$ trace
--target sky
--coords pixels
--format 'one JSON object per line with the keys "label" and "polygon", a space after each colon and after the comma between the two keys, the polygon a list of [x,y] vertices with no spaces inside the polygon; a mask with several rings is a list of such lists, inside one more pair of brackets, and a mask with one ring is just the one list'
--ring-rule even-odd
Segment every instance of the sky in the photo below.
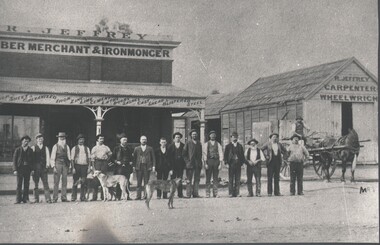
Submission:
{"label": "sky", "polygon": [[30,27],[44,27],[93,30],[98,22],[105,16],[111,23],[116,21],[129,24],[134,33],[144,33],[156,35],[172,35],[175,41],[182,42],[174,51],[173,74],[173,85],[174,85],[205,96],[215,89],[225,93],[243,90],[259,78],[289,71],[344,59],[354,56],[377,77],[378,71],[378,8],[376,0],[202,0],[57,0],[21,0],[0,0],[0,25],[12,25]]}

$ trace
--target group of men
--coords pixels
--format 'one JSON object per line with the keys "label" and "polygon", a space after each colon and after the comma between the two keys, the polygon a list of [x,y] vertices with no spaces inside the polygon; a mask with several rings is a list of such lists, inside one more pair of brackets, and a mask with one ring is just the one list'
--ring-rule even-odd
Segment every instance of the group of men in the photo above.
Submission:
{"label": "group of men", "polygon": [[[191,130],[186,144],[180,142],[183,136],[180,132],[173,133],[173,141],[168,147],[166,138],[161,138],[157,149],[147,146],[147,136],[140,136],[140,145],[133,150],[127,144],[128,140],[125,134],[119,135],[120,143],[111,151],[109,147],[104,144],[104,136],[100,134],[96,136],[96,145],[90,150],[85,144],[85,137],[82,133],[77,136],[77,145],[70,149],[66,142],[67,135],[61,131],[57,136],[58,142],[52,147],[51,155],[41,133],[36,136],[36,144],[29,148],[30,136],[21,137],[21,146],[14,151],[13,170],[17,178],[17,186],[16,203],[29,203],[29,181],[31,175],[35,184],[34,191],[34,203],[39,202],[39,180],[42,180],[46,203],[54,203],[58,201],[59,182],[62,178],[61,202],[68,202],[67,193],[67,179],[68,173],[73,172],[73,184],[71,201],[77,201],[77,186],[78,180],[93,177],[91,172],[98,170],[106,174],[112,169],[112,174],[123,175],[129,180],[132,173],[136,172],[137,185],[136,200],[144,199],[146,194],[143,188],[149,181],[151,172],[155,173],[158,179],[165,180],[177,178],[183,178],[184,172],[186,177],[186,192],[183,194],[182,180],[178,188],[178,198],[200,198],[199,187],[202,168],[206,173],[206,198],[211,197],[211,178],[212,180],[212,196],[218,198],[219,171],[224,163],[228,168],[229,181],[228,187],[230,197],[240,197],[241,167],[246,163],[248,196],[254,196],[252,179],[254,175],[256,186],[256,196],[261,196],[261,170],[262,164],[266,163],[268,174],[268,185],[267,192],[268,196],[280,196],[279,177],[283,156],[287,156],[290,163],[291,180],[290,189],[291,195],[295,195],[295,183],[297,179],[297,190],[299,195],[303,195],[303,161],[309,156],[305,147],[297,142],[303,137],[295,133],[291,138],[293,144],[287,149],[278,141],[278,133],[272,133],[269,140],[261,149],[257,146],[259,142],[254,138],[248,141],[249,148],[246,151],[238,141],[238,134],[235,132],[231,134],[230,143],[225,146],[224,153],[220,143],[216,141],[216,131],[209,131],[209,141],[203,144],[199,141],[197,130]],[[48,170],[53,167],[54,179],[53,196],[51,200],[48,182]],[[87,188],[84,180],[81,185],[80,196],[80,201],[87,201],[85,193]],[[99,183],[99,179],[95,186],[92,200],[97,200]],[[167,198],[167,193],[157,190],[157,198]],[[119,185],[116,189],[116,198],[121,199],[121,190]],[[131,200],[129,191],[127,187],[127,199]]]}

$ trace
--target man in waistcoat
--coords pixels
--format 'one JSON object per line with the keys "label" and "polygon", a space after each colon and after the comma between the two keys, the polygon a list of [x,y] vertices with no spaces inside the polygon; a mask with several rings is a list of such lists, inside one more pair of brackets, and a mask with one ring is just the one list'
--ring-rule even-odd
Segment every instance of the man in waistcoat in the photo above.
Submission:
{"label": "man in waistcoat", "polygon": [[306,140],[305,133],[309,131],[310,131],[310,129],[303,120],[304,119],[300,116],[299,115],[296,119],[296,121],[292,126],[292,131],[296,134],[300,135],[301,137],[300,141],[299,143],[303,144],[301,145],[305,145],[306,144]]}
{"label": "man in waistcoat", "polygon": [[279,135],[276,133],[272,133],[269,137],[270,141],[263,146],[262,150],[266,158],[267,166],[268,186],[267,190],[268,196],[272,196],[273,188],[273,178],[274,180],[274,196],[281,196],[279,184],[280,177],[279,176],[282,163],[282,155],[287,153],[286,148],[282,144],[278,142]]}
{"label": "man in waistcoat", "polygon": [[211,175],[213,180],[213,197],[218,198],[218,186],[219,182],[218,175],[223,163],[223,152],[222,147],[219,142],[216,141],[216,131],[210,131],[209,136],[210,140],[206,142],[203,146],[202,159],[205,167],[206,173],[206,198],[210,198],[210,189]]}
{"label": "man in waistcoat", "polygon": [[[124,175],[129,181],[130,177],[130,176],[133,172],[133,165],[132,167],[133,161],[132,150],[127,144],[128,140],[126,136],[127,135],[123,133],[119,136],[120,140],[120,144],[115,147],[112,154],[112,161],[115,165],[114,174],[117,175]],[[116,198],[120,200],[122,192],[119,183],[116,188]],[[130,195],[128,188],[126,189],[127,195],[127,200],[131,200]],[[130,185],[130,183],[128,180],[128,185]]]}
{"label": "man in waistcoat", "polygon": [[180,178],[181,180],[179,183],[177,190],[177,194],[179,198],[183,198],[183,193],[182,180],[185,167],[185,162],[182,154],[184,146],[184,144],[180,141],[182,137],[183,137],[181,133],[177,132],[173,134],[173,142],[168,148],[168,152],[170,160],[172,164],[173,172],[171,179]]}
{"label": "man in waistcoat", "polygon": [[146,198],[145,187],[149,180],[151,171],[155,172],[155,168],[156,164],[155,155],[152,147],[148,146],[147,143],[147,137],[143,135],[143,136],[140,137],[140,141],[141,145],[135,148],[134,151],[133,155],[134,159],[134,168],[136,172],[137,178],[137,193],[136,200],[141,200],[142,184],[143,179],[144,181],[144,195],[143,199],[145,199]]}
{"label": "man in waistcoat", "polygon": [[246,172],[247,174],[247,179],[248,197],[253,197],[253,185],[252,180],[253,176],[255,176],[256,188],[256,196],[260,197],[261,195],[261,164],[265,161],[265,157],[262,151],[262,150],[257,147],[258,141],[254,138],[247,142],[249,146],[245,153],[247,168]]}
{"label": "man in waistcoat", "polygon": [[70,148],[66,143],[66,139],[67,135],[63,132],[59,132],[58,136],[57,134],[58,142],[52,147],[51,162],[51,166],[53,167],[54,177],[53,201],[55,204],[58,200],[58,196],[59,184],[62,176],[62,181],[61,198],[62,202],[69,202],[66,195],[67,189],[67,177],[68,173],[71,169],[71,163]]}
{"label": "man in waistcoat", "polygon": [[[187,141],[184,147],[183,152],[183,157],[185,161],[186,165],[186,198],[190,198],[192,193],[193,198],[200,198],[199,193],[198,194],[199,189],[200,175],[202,167],[202,148],[201,143],[198,139],[198,133],[193,128],[189,134],[191,138]],[[194,177],[194,182],[192,181]]]}
{"label": "man in waistcoat", "polygon": [[[88,147],[84,144],[85,142],[85,137],[83,134],[79,134],[76,139],[78,144],[72,148],[71,153],[72,164],[73,174],[73,185],[72,190],[71,201],[76,201],[77,197],[77,185],[74,184],[80,179],[85,180],[90,166],[90,159],[91,153]],[[81,184],[80,196],[80,200],[82,201],[86,201],[85,192],[86,188],[85,183]]]}
{"label": "man in waistcoat", "polygon": [[[17,181],[16,200],[15,204],[19,204],[22,202],[29,203],[29,188],[30,178],[33,161],[33,151],[28,145],[31,140],[30,136],[23,136],[21,139],[21,146],[15,149],[13,156],[13,172],[17,177]],[[25,188],[22,190],[22,186]]]}
{"label": "man in waistcoat", "polygon": [[[93,166],[93,170],[98,170],[105,174],[107,174],[108,168],[108,164],[111,158],[112,154],[112,153],[109,147],[104,144],[105,136],[99,133],[96,137],[96,145],[92,148],[91,153],[91,163]],[[93,179],[96,183],[94,187],[94,192],[93,196],[92,201],[96,201],[97,200],[98,190],[101,184],[97,177]],[[104,197],[104,194],[102,190],[101,191],[101,199],[105,198]]]}
{"label": "man in waistcoat", "polygon": [[225,165],[228,166],[229,184],[228,182],[229,190],[229,197],[241,197],[240,192],[241,167],[245,163],[244,150],[242,145],[238,141],[238,135],[236,132],[232,132],[230,139],[230,143],[225,147],[224,156]]}
{"label": "man in waistcoat", "polygon": [[[168,177],[172,175],[173,173],[172,166],[167,148],[167,141],[163,136],[160,140],[160,147],[155,150],[156,167],[157,175],[157,180],[168,180]],[[161,199],[161,190],[157,189],[157,199]],[[167,192],[163,192],[163,198],[167,200]]]}
{"label": "man in waistcoat", "polygon": [[44,145],[44,138],[42,134],[37,134],[36,139],[36,145],[32,146],[34,162],[33,167],[34,172],[33,176],[33,180],[35,184],[34,193],[33,191],[34,197],[34,202],[37,203],[39,202],[39,180],[41,179],[43,185],[45,197],[45,201],[48,203],[52,203],[50,193],[48,182],[48,169],[50,166],[50,155],[48,147]]}

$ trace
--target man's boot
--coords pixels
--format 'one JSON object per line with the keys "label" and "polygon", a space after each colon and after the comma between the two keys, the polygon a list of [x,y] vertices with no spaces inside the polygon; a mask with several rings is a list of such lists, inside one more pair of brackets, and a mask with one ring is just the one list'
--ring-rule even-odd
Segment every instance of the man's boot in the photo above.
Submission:
{"label": "man's boot", "polygon": [[248,191],[248,197],[253,197],[253,190],[252,183],[248,183],[247,185]]}
{"label": "man's boot", "polygon": [[38,185],[33,191],[34,199],[33,203],[39,203],[39,192]]}
{"label": "man's boot", "polygon": [[217,188],[213,188],[213,197],[215,198],[219,198],[218,191],[218,189]]}
{"label": "man's boot", "polygon": [[206,184],[206,198],[210,198],[210,184]]}

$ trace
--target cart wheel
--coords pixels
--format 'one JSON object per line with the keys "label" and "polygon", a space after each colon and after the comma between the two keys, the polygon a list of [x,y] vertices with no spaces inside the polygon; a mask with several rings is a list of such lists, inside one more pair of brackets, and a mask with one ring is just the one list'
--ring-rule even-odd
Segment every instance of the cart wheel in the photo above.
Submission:
{"label": "cart wheel", "polygon": [[331,156],[326,154],[327,155],[322,154],[318,156],[313,156],[313,166],[316,173],[319,177],[321,179],[326,179],[329,181],[331,177],[334,173],[337,165],[337,163],[335,159],[331,158]]}
{"label": "cart wheel", "polygon": [[283,160],[283,163],[280,170],[280,175],[281,179],[285,180],[289,180],[290,178],[290,167],[289,163],[285,160]]}

